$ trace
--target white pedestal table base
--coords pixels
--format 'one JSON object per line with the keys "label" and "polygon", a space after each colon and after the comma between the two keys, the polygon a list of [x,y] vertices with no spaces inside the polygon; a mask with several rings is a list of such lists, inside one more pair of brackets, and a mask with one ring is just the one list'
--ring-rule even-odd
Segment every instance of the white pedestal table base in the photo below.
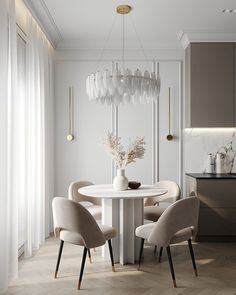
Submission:
{"label": "white pedestal table base", "polygon": [[[103,224],[109,225],[115,228],[117,232],[117,237],[112,240],[114,260],[117,263],[125,264],[130,263],[134,264],[138,259],[140,247],[140,238],[135,237],[135,230],[138,226],[143,224],[143,199],[122,199],[118,200],[112,199],[103,199]],[[104,247],[103,254],[105,257],[109,257],[109,253],[107,247]]]}

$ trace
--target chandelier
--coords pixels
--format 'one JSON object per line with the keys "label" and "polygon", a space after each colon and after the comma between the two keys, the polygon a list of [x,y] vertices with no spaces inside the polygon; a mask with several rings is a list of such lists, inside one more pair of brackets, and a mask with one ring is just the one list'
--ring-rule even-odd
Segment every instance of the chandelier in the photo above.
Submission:
{"label": "chandelier", "polygon": [[129,13],[131,11],[131,7],[127,5],[121,5],[116,8],[117,13],[123,15],[123,40],[122,71],[119,68],[117,63],[115,69],[111,71],[107,70],[103,72],[98,71],[89,75],[86,80],[86,87],[87,93],[89,100],[104,104],[113,105],[117,106],[121,104],[131,103],[135,104],[138,103],[142,104],[157,101],[160,91],[160,80],[159,76],[154,72],[150,72],[146,70],[143,73],[138,69],[133,72],[129,69],[125,69],[124,64],[124,15]]}

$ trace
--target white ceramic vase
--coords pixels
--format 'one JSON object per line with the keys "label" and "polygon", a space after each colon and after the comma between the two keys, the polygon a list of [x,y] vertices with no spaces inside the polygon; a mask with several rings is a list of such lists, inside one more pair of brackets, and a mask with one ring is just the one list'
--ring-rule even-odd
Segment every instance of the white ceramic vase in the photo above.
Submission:
{"label": "white ceramic vase", "polygon": [[206,164],[206,173],[214,173],[214,160],[212,154],[210,154],[212,153],[208,154]]}
{"label": "white ceramic vase", "polygon": [[113,188],[118,191],[123,191],[128,189],[128,180],[126,176],[125,175],[125,170],[123,169],[117,169],[117,174],[113,181]]}
{"label": "white ceramic vase", "polygon": [[224,173],[224,161],[221,154],[219,153],[216,154],[215,167],[215,173]]}

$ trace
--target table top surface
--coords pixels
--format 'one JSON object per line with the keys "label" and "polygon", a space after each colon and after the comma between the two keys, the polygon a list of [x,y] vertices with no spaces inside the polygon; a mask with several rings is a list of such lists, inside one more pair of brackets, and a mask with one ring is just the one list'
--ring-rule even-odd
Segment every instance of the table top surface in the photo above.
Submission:
{"label": "table top surface", "polygon": [[80,194],[87,196],[96,197],[107,199],[139,199],[157,196],[165,194],[168,190],[165,188],[158,187],[157,185],[142,185],[137,189],[128,189],[124,191],[115,191],[112,184],[101,184],[99,185],[94,185],[83,187],[78,190]]}

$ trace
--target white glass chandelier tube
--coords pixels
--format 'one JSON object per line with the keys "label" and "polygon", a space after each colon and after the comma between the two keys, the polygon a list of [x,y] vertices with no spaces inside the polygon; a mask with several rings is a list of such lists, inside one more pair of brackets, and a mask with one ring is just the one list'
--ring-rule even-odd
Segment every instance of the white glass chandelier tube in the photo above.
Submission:
{"label": "white glass chandelier tube", "polygon": [[145,71],[142,75],[142,73],[138,68],[133,74],[130,69],[126,69],[123,74],[117,67],[112,73],[108,70],[102,73],[98,71],[94,74],[90,74],[87,78],[86,83],[86,88],[88,96],[90,101],[95,101],[99,103],[106,104],[111,105],[109,104],[117,105],[129,103],[148,103],[152,101],[157,101],[160,91],[160,80],[159,75],[153,72]]}

